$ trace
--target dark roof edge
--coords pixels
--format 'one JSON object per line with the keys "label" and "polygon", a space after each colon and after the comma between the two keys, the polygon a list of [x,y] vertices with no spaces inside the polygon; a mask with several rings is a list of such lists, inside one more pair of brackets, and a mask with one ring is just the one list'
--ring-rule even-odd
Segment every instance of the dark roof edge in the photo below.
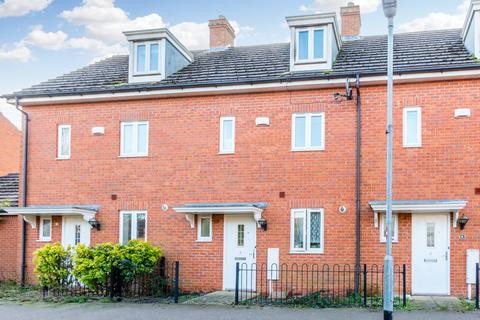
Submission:
{"label": "dark roof edge", "polygon": [[[170,89],[201,88],[221,87],[231,85],[249,85],[267,83],[287,83],[319,79],[325,79],[326,80],[350,77],[354,78],[358,74],[365,76],[379,76],[386,75],[386,71],[358,72],[353,71],[331,74],[325,74],[321,75],[315,74],[309,75],[306,73],[299,76],[292,76],[292,74],[276,80],[270,79],[262,79],[246,81],[234,81],[219,83],[210,83],[186,84],[180,85],[176,84],[157,86],[139,87],[129,88],[131,87],[121,88],[93,90],[87,90],[75,92],[55,93],[29,94],[9,94],[1,95],[0,97],[7,99],[20,98],[55,97],[83,95],[90,95],[108,93],[138,92],[149,91],[158,91]],[[400,70],[394,70],[394,75],[400,75],[404,74],[446,72],[450,71],[471,70],[480,69],[480,63],[476,65],[466,64],[439,67],[435,66],[429,67],[411,68]]]}

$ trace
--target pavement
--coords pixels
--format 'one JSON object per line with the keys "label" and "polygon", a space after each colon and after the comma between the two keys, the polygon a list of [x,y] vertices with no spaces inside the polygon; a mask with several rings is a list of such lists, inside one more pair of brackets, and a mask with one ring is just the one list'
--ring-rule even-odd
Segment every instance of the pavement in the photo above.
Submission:
{"label": "pavement", "polygon": [[413,296],[411,301],[415,306],[419,306],[423,310],[427,310],[448,311],[458,311],[462,310],[461,302],[458,298],[451,296]]}
{"label": "pavement", "polygon": [[[166,304],[112,303],[58,304],[37,304],[28,305],[14,304],[0,304],[0,319],[5,320],[103,320],[141,320],[145,319],[172,320],[184,319],[197,320],[220,320],[224,319],[233,320],[255,320],[259,319],[272,320],[289,320],[293,319],[312,320],[378,320],[383,319],[383,313],[379,311],[371,311],[360,309],[323,309],[301,308],[269,307],[239,307],[211,305]],[[448,311],[441,312],[435,311],[406,311],[394,313],[394,320],[421,320],[432,319],[441,320],[480,319],[480,312],[468,312],[464,313]]]}

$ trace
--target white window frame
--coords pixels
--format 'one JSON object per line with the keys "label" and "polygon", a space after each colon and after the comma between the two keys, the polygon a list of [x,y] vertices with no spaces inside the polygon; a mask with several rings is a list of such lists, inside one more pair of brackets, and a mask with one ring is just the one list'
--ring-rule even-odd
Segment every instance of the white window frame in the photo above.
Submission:
{"label": "white window frame", "polygon": [[[161,46],[159,41],[148,41],[144,42],[138,42],[134,44],[134,53],[135,51],[133,65],[134,71],[134,75],[145,75],[160,74],[160,68],[161,68],[160,64]],[[150,45],[153,44],[157,44],[158,46],[158,70],[156,71],[150,71]],[[138,46],[142,46],[140,45],[145,45],[145,70],[144,72],[138,71],[137,67],[138,67],[137,59],[138,57]]]}
{"label": "white window frame", "polygon": [[[407,107],[403,109],[403,147],[412,148],[417,147],[421,147],[422,145],[422,116],[421,107]],[[417,112],[418,117],[417,118],[417,143],[408,143],[407,136],[407,113],[413,111]]]}
{"label": "white window frame", "polygon": [[[71,133],[72,135],[71,129],[71,125],[63,124],[57,126],[57,159],[66,160],[66,159],[70,159],[71,155]],[[64,155],[65,154],[61,154],[62,148],[62,130],[64,129],[68,129],[69,134],[68,147],[68,154]]]}
{"label": "white window frame", "polygon": [[[148,156],[149,146],[149,121],[122,121],[120,124],[121,128],[120,137],[120,157],[143,157]],[[130,153],[125,153],[124,148],[124,127],[127,125],[134,125],[133,136],[133,146],[134,152]],[[144,153],[138,152],[138,125],[146,124],[147,128],[146,141],[146,149]]]}
{"label": "white window frame", "polygon": [[[52,237],[52,233],[53,223],[52,217],[48,216],[49,217],[40,217],[39,237],[39,241],[51,241]],[[43,236],[43,231],[44,227],[43,223],[47,220],[51,221],[50,222],[50,232],[49,236]]]}
{"label": "white window frame", "polygon": [[122,210],[120,212],[119,237],[119,243],[121,244],[125,244],[121,241],[123,241],[123,219],[124,219],[123,215],[126,214],[130,214],[132,215],[132,219],[131,232],[132,232],[130,241],[131,240],[136,240],[138,235],[137,234],[137,220],[138,222],[137,215],[140,214],[144,214],[145,216],[145,240],[143,241],[147,241],[148,229],[148,214],[146,210]]}
{"label": "white window frame", "polygon": [[[220,118],[220,132],[219,149],[219,153],[222,154],[231,154],[235,153],[235,130],[236,132],[235,126],[236,128],[235,121],[235,117],[233,116],[223,116],[221,117]],[[232,149],[225,149],[223,148],[224,140],[224,135],[223,130],[225,121],[232,121]]]}
{"label": "white window frame", "polygon": [[[312,208],[308,209],[291,209],[290,247],[290,253],[301,253],[324,254],[324,208],[319,208],[315,209]],[[321,212],[321,226],[320,230],[321,234],[321,248],[310,248],[310,229],[309,231],[311,212]],[[304,247],[302,248],[294,248],[294,221],[295,215],[299,214],[304,217],[304,222],[303,227]]]}
{"label": "white window frame", "polygon": [[[197,242],[211,242],[212,240],[212,215],[197,215]],[[210,221],[209,236],[207,237],[202,237],[201,232],[201,223],[202,219],[209,219]]]}
{"label": "white window frame", "polygon": [[[291,141],[292,151],[320,151],[325,150],[325,112],[318,112],[314,113],[292,113],[292,126]],[[312,147],[311,144],[311,120],[313,116],[321,116],[321,123],[322,127],[321,134],[321,145]],[[306,117],[305,128],[305,147],[295,147],[295,134],[296,130],[295,123],[295,119],[298,117]]]}
{"label": "white window frame", "polygon": [[[327,55],[326,57],[327,50],[327,27],[309,27],[307,28],[297,28],[295,32],[296,42],[295,59],[295,63],[308,63],[327,62]],[[323,58],[319,58],[315,59],[314,56],[314,31],[321,30],[323,31]],[[299,37],[300,32],[308,31],[308,59],[299,59],[300,44]]]}
{"label": "white window frame", "polygon": [[[385,212],[384,214],[380,214],[380,221],[379,225],[380,233],[380,240],[381,244],[386,242],[386,237],[384,234],[386,216]],[[393,243],[398,243],[398,215],[399,214],[396,213],[392,214],[393,223],[394,235],[394,236],[392,240]]]}

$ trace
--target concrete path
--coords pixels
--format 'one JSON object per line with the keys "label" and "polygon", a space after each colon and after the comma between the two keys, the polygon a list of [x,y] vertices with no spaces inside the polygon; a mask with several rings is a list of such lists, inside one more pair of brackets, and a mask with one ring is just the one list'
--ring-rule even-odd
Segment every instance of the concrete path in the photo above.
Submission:
{"label": "concrete path", "polygon": [[[40,304],[30,305],[8,304],[0,305],[0,320],[112,320],[137,320],[141,319],[172,320],[184,319],[207,320],[228,320],[289,320],[293,319],[312,320],[380,320],[384,318],[382,312],[374,312],[358,309],[316,309],[306,308],[252,307],[248,308],[244,307],[187,305],[107,303],[88,303],[84,304],[74,304],[52,305]],[[480,319],[480,312],[471,312],[467,313],[453,312],[417,311],[413,312],[395,312],[394,320],[423,320],[427,319],[444,320],[476,320]]]}
{"label": "concrete path", "polygon": [[183,302],[183,304],[206,305],[232,305],[235,300],[235,291],[218,291],[210,293],[191,299],[187,301]]}
{"label": "concrete path", "polygon": [[434,310],[439,311],[461,311],[462,309],[461,303],[459,299],[455,297],[449,296],[412,296],[412,303],[416,308],[428,311]]}

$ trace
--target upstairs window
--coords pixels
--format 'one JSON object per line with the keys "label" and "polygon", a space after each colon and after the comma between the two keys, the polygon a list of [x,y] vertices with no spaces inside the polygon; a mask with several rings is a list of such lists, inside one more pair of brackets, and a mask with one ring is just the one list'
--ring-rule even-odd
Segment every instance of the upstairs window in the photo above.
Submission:
{"label": "upstairs window", "polygon": [[147,43],[139,43],[135,45],[135,73],[139,74],[154,73],[159,73],[159,42],[149,42]]}
{"label": "upstairs window", "polygon": [[291,212],[291,252],[298,253],[323,253],[323,229],[324,231],[323,222],[323,209],[293,209]]}
{"label": "upstairs window", "polygon": [[57,141],[58,139],[57,154],[57,158],[60,159],[68,159],[70,158],[71,140],[71,126],[69,125],[59,125],[58,128],[58,134]]}
{"label": "upstairs window", "polygon": [[146,241],[146,236],[147,222],[146,224],[147,216],[147,211],[122,211],[120,214],[120,244],[127,244],[131,240],[139,240]]}
{"label": "upstairs window", "polygon": [[147,121],[139,121],[137,122],[121,122],[121,156],[129,157],[142,156],[148,156],[148,138],[149,130]]}
{"label": "upstairs window", "polygon": [[319,28],[311,27],[309,28],[304,28],[296,30],[296,41],[297,45],[296,56],[296,62],[313,62],[325,60],[325,28]]}
{"label": "upstairs window", "polygon": [[220,117],[220,148],[219,152],[222,154],[235,153],[235,117]]}
{"label": "upstairs window", "polygon": [[292,115],[292,151],[301,151],[324,150],[325,136],[324,113],[297,113]]}
{"label": "upstairs window", "polygon": [[422,143],[421,130],[422,132],[421,125],[421,107],[415,107],[411,108],[404,108],[403,115],[403,147],[421,147]]}

